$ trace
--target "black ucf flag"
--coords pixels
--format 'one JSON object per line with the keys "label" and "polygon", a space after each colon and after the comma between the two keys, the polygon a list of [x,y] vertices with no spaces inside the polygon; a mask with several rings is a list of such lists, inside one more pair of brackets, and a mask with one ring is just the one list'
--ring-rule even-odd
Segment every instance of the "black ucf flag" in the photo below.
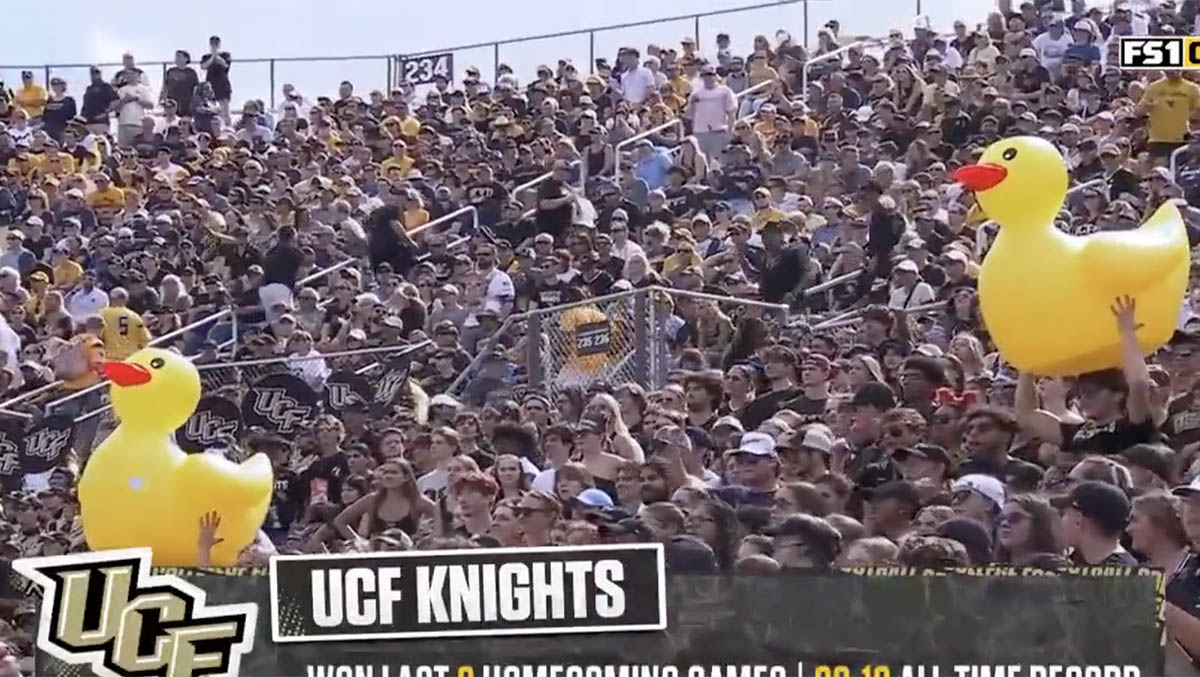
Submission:
{"label": "black ucf flag", "polygon": [[240,658],[252,649],[258,611],[255,604],[206,605],[206,592],[175,576],[150,574],[151,551],[148,547],[63,556],[25,559],[14,562],[14,569],[40,586],[43,592],[37,647],[66,663],[90,667],[94,674],[104,677],[197,677],[207,675],[239,675]]}

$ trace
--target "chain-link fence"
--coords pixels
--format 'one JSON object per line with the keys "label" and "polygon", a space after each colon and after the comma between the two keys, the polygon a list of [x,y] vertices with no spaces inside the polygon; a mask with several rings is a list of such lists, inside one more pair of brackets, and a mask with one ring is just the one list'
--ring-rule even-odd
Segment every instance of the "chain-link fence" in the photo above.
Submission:
{"label": "chain-link fence", "polygon": [[689,356],[699,356],[710,365],[720,364],[740,324],[752,318],[761,322],[762,331],[777,335],[788,326],[788,307],[733,297],[657,287],[648,287],[511,315],[491,336],[473,360],[446,392],[460,399],[470,394],[481,378],[486,383],[485,365],[495,351],[507,349],[518,365],[507,377],[511,385],[556,394],[566,388],[585,387],[597,383],[620,384],[633,381],[653,390],[665,384],[672,369],[688,368]]}

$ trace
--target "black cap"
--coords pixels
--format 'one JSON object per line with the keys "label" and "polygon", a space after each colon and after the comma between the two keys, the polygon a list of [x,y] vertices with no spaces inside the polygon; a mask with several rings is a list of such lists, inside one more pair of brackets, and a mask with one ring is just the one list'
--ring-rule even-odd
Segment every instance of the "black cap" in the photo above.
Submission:
{"label": "black cap", "polygon": [[880,410],[888,410],[895,407],[895,395],[887,385],[879,382],[868,382],[859,387],[855,392],[851,400],[851,406],[858,407],[870,406]]}
{"label": "black cap", "polygon": [[871,492],[870,501],[873,502],[888,499],[896,499],[909,506],[915,511],[921,507],[921,501],[920,494],[912,483],[902,480],[894,480],[883,484],[877,487]]}
{"label": "black cap", "polygon": [[1191,329],[1185,328],[1176,330],[1169,341],[1170,346],[1196,344],[1200,344],[1200,333],[1195,328]]}
{"label": "black cap", "polygon": [[937,528],[937,535],[962,543],[973,565],[985,565],[991,563],[992,539],[988,529],[981,523],[971,518],[955,518],[943,523]]}
{"label": "black cap", "polygon": [[1093,521],[1108,534],[1118,534],[1127,526],[1130,514],[1131,506],[1127,497],[1118,487],[1099,481],[1084,481],[1073,488],[1064,501],[1065,506],[1077,510],[1085,517]]}
{"label": "black cap", "polygon": [[952,461],[950,455],[947,450],[940,446],[931,444],[918,444],[912,447],[897,449],[893,454],[894,458],[899,461],[911,454],[930,460],[936,461],[947,466],[951,465]]}
{"label": "black cap", "polygon": [[1130,465],[1146,469],[1165,481],[1171,482],[1176,454],[1172,449],[1160,444],[1137,444],[1125,450],[1122,454]]}
{"label": "black cap", "polygon": [[665,556],[667,570],[673,573],[702,573],[713,574],[717,573],[718,567],[716,557],[711,547],[697,538],[690,536],[676,536],[666,545]]}

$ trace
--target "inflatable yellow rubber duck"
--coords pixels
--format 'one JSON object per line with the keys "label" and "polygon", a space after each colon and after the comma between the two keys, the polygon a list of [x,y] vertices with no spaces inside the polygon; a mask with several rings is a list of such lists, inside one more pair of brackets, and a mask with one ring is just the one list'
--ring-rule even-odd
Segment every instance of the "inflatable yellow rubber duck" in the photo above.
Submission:
{"label": "inflatable yellow rubber duck", "polygon": [[199,375],[192,363],[177,353],[148,347],[135,353],[125,362],[104,362],[103,372],[112,383],[110,400],[121,423],[88,459],[78,489],[84,533],[90,550],[151,546],[155,565],[188,566],[197,565],[200,517],[213,510],[220,514],[220,527],[216,537],[223,540],[211,549],[211,565],[233,565],[244,547],[253,541],[267,513],[273,490],[273,471],[266,455],[257,454],[240,465],[212,453],[186,454],[173,442],[172,433],[189,419],[202,395]]}
{"label": "inflatable yellow rubber duck", "polygon": [[953,177],[966,188],[975,192],[980,208],[1001,227],[994,243],[983,262],[979,279],[979,297],[984,320],[1002,356],[1020,370],[1041,375],[1074,375],[1121,365],[1121,342],[1110,308],[1115,297],[1127,295],[1136,299],[1139,320],[1138,343],[1146,354],[1167,343],[1176,327],[1189,275],[1189,246],[1182,216],[1174,204],[1163,204],[1144,225],[1134,230],[1101,232],[1086,236],[1071,236],[1053,225],[1067,192],[1068,175],[1062,156],[1052,144],[1037,137],[1015,137],[996,142],[985,150],[978,164],[961,167]]}

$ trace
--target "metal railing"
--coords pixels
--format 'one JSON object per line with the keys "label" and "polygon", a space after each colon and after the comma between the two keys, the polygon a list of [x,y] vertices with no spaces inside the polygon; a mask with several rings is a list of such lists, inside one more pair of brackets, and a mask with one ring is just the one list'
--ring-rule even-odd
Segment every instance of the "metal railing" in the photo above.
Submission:
{"label": "metal railing", "polygon": [[[292,355],[208,363],[195,366],[201,372],[222,369],[234,369],[275,364],[287,364],[317,360],[334,359],[344,357],[354,357],[362,355],[386,353],[410,353],[432,345],[431,339],[414,344],[405,344],[337,351],[299,356]],[[112,404],[105,404],[89,412],[81,414],[74,419],[74,423],[79,424],[112,410]],[[376,366],[378,362],[354,371],[357,373],[364,372]]]}
{"label": "metal railing", "polygon": [[[841,328],[855,325],[861,320],[868,307],[862,307],[822,322],[812,325],[811,330],[817,331]],[[947,305],[948,301],[939,301],[903,309],[906,314],[911,315],[919,314],[942,309]],[[898,309],[888,308],[892,310]]]}
{"label": "metal railing", "polygon": [[409,237],[414,237],[443,224],[453,222],[465,214],[470,214],[472,218],[472,232],[476,232],[479,226],[478,209],[472,205],[468,205],[420,226],[408,231]]}
{"label": "metal railing", "polygon": [[[237,317],[235,311],[227,309],[196,321],[156,338],[150,342],[149,346],[161,345],[165,342],[185,335],[190,332],[228,317],[235,328],[237,324]],[[66,403],[86,396],[102,389],[108,385],[108,381],[104,380],[93,385],[47,403],[44,408],[47,414]]]}
{"label": "metal railing", "polygon": [[880,44],[876,40],[861,40],[850,44],[820,55],[811,58],[804,63],[801,70],[801,91],[798,95],[807,100],[808,90],[809,71],[812,66],[832,60],[836,58],[840,60],[843,55],[852,50],[857,49],[863,49],[874,44]]}
{"label": "metal railing", "polygon": [[[226,309],[200,319],[165,334],[154,338],[147,345],[152,347],[158,346],[183,336],[189,332],[201,327],[218,322],[228,316],[232,324],[233,338],[235,342],[238,333],[236,314],[232,309]],[[30,413],[12,409],[16,405],[31,401],[64,385],[66,381],[58,380],[0,403],[0,415],[4,415],[27,419],[34,418]],[[106,385],[108,381],[103,381],[47,403],[45,406],[47,413],[55,407],[91,393]]]}
{"label": "metal railing", "polygon": [[1169,170],[1173,181],[1178,183],[1179,175],[1179,167],[1180,157],[1187,151],[1189,146],[1185,144],[1172,152],[1169,159]]}
{"label": "metal railing", "polygon": [[613,175],[619,177],[622,164],[621,152],[623,148],[673,127],[678,127],[680,139],[684,138],[685,128],[682,118],[674,118],[666,122],[628,138],[618,142],[613,146],[614,152],[614,164]]}
{"label": "metal railing", "polygon": [[294,287],[299,287],[308,285],[316,281],[352,266],[359,261],[353,258],[349,258],[323,269],[319,270],[304,277],[296,281]]}

